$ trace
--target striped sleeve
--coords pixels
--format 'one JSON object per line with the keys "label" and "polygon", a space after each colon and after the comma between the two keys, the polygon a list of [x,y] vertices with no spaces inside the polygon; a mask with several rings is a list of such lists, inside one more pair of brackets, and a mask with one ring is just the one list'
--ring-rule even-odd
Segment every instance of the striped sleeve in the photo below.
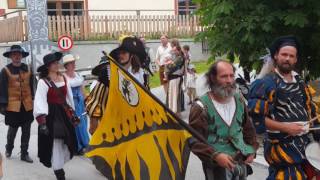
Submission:
{"label": "striped sleeve", "polygon": [[248,106],[249,114],[251,117],[255,127],[257,133],[261,133],[265,132],[265,116],[270,117],[273,109],[273,104],[275,93],[275,87],[276,89],[275,83],[270,77],[266,77],[263,79],[258,79],[252,83],[250,90],[248,102]]}

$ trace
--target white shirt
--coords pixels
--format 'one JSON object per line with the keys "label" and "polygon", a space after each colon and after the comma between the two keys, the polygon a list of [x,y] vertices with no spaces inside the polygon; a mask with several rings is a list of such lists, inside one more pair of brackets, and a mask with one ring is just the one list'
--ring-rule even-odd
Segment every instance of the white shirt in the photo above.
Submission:
{"label": "white shirt", "polygon": [[134,73],[132,71],[132,67],[131,65],[128,69],[128,71],[134,78],[135,76],[136,81],[137,79],[139,83],[140,82],[143,86],[144,84],[144,72],[142,68],[140,68],[138,72]]}
{"label": "white shirt", "polygon": [[171,47],[170,43],[169,42],[165,48],[163,45],[161,45],[159,46],[156,53],[156,60],[160,59],[158,60],[160,60],[160,65],[164,65],[165,61],[165,57],[169,56],[167,55],[170,54],[172,48]]}
{"label": "white shirt", "polygon": [[224,104],[220,103],[213,99],[212,100],[214,106],[225,123],[229,126],[231,125],[234,115],[235,115],[236,107],[235,99],[233,98],[231,98],[228,102]]}
{"label": "white shirt", "polygon": [[[47,100],[47,96],[49,88],[49,87],[43,79],[40,79],[38,82],[37,88],[34,100],[34,107],[33,111],[34,117],[38,117],[40,115],[48,115],[49,112],[48,111],[49,109]],[[74,109],[73,95],[72,92],[70,84],[69,84],[67,80],[67,91],[66,100],[69,105]],[[65,85],[65,82],[58,82],[54,84],[59,88]]]}
{"label": "white shirt", "polygon": [[84,79],[80,74],[76,73],[75,72],[75,77],[70,77],[66,74],[63,75],[66,77],[66,78],[71,87],[75,87],[82,86],[84,81]]}
{"label": "white shirt", "polygon": [[[298,76],[298,73],[294,71],[291,71],[292,81],[291,83],[296,83],[297,81],[295,77],[297,74]],[[283,77],[285,76],[281,75],[281,73],[277,70],[279,69],[275,69],[275,72],[282,78],[285,83],[290,83]]]}
{"label": "white shirt", "polygon": [[196,73],[192,74],[188,72],[187,71],[186,86],[188,88],[196,88],[196,83],[197,75],[195,74]]}

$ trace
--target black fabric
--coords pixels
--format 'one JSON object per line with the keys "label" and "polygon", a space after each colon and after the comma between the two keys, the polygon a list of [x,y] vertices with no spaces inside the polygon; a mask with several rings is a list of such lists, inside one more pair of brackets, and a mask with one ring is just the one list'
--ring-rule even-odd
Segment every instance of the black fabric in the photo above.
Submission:
{"label": "black fabric", "polygon": [[55,170],[54,173],[57,179],[58,180],[65,180],[65,173],[63,169],[58,169],[60,170]]}
{"label": "black fabric", "polygon": [[25,52],[25,50],[19,45],[12,45],[9,50],[4,53],[3,54],[4,57],[10,58],[10,54],[14,52],[18,52],[21,53],[23,58],[28,56],[29,54],[29,52]]}
{"label": "black fabric", "polygon": [[270,53],[272,58],[274,58],[274,56],[279,50],[281,48],[285,46],[292,46],[296,48],[297,50],[298,58],[300,54],[300,45],[296,37],[292,36],[283,36],[278,38],[272,43],[273,44],[269,47]]}
{"label": "black fabric", "polygon": [[26,111],[22,103],[21,105],[20,112],[18,112],[6,111],[5,116],[5,124],[11,127],[17,128],[21,126],[21,128],[24,124],[28,123],[32,123],[34,119],[33,112],[34,111]]}
{"label": "black fabric", "polygon": [[55,53],[50,53],[44,56],[43,59],[43,65],[39,67],[38,66],[37,72],[41,72],[45,70],[49,64],[51,64],[53,62],[58,61],[62,58],[63,54],[60,52],[53,52]]}
{"label": "black fabric", "polygon": [[[47,117],[46,118],[46,124],[49,130],[49,135],[45,135],[38,132],[38,156],[40,160],[40,162],[44,164],[44,166],[49,167],[51,167],[51,160],[53,145],[53,139],[56,138],[63,139],[65,144],[67,145],[70,152],[70,158],[72,158],[74,154],[77,150],[77,140],[74,127],[70,121],[69,120],[61,104],[49,104],[49,112]],[[55,128],[60,127],[59,130]]]}
{"label": "black fabric", "polygon": [[[21,133],[22,131],[21,138],[21,153],[24,154],[28,154],[28,149],[29,145],[30,135],[31,123],[29,122],[25,123],[21,126]],[[13,127],[9,126],[7,134],[7,139],[6,150],[11,153],[14,147],[14,142],[18,129],[18,127]]]}

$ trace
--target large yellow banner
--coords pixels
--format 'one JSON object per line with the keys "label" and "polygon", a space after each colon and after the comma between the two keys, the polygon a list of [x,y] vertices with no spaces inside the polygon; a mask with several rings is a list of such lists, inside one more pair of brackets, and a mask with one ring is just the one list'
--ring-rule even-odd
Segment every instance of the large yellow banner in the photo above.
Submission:
{"label": "large yellow banner", "polygon": [[181,125],[172,113],[158,100],[133,79],[128,73],[120,68],[112,59],[110,63],[111,68],[110,83],[108,99],[105,113],[97,130],[94,134],[90,142],[90,150],[86,155],[91,158],[99,171],[103,173],[108,179],[134,179],[138,180],[143,179],[160,180],[175,180],[184,179],[190,150],[189,151],[188,141],[191,136]]}

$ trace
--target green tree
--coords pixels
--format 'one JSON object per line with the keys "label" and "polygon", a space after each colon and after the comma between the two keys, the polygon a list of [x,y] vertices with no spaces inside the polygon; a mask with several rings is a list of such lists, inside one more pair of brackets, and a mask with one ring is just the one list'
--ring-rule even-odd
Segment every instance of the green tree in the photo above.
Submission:
{"label": "green tree", "polygon": [[298,66],[300,70],[307,68],[313,77],[320,77],[320,0],[193,0],[201,6],[196,13],[202,16],[201,22],[207,29],[198,36],[199,40],[207,39],[213,57],[223,54],[227,54],[232,58],[234,53],[240,56],[240,64],[244,67],[250,69],[259,62],[259,57],[267,53],[266,49],[276,37],[286,35],[293,35],[297,37],[301,43],[302,53]]}

